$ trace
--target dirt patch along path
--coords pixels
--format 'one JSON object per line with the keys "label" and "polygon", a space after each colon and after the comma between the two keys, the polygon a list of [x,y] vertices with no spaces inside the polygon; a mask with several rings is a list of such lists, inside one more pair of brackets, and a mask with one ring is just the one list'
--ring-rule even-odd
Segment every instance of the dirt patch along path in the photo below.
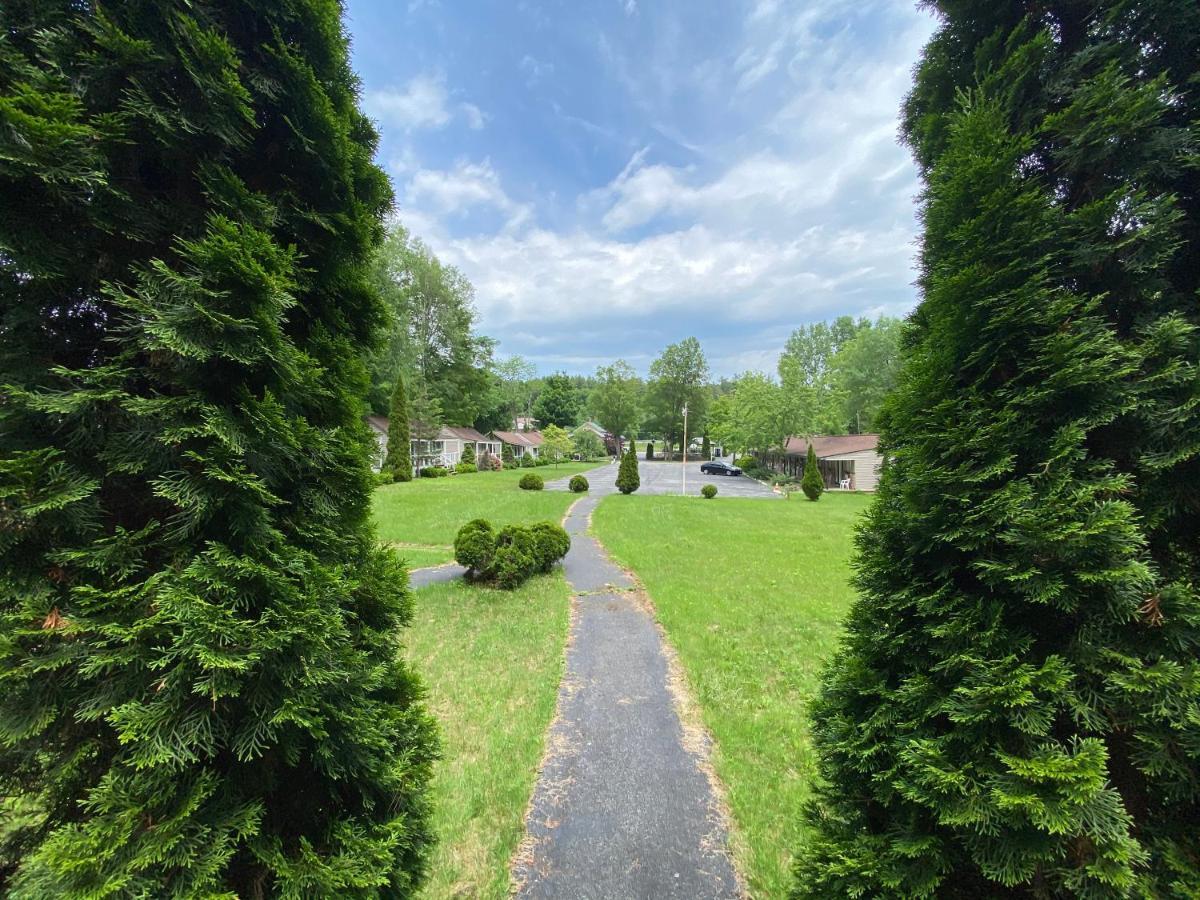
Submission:
{"label": "dirt patch along path", "polygon": [[564,562],[564,572],[576,593],[565,675],[559,696],[559,713],[549,732],[547,750],[527,818],[527,835],[515,859],[513,874],[520,898],[735,898],[742,894],[727,852],[728,834],[706,765],[704,741],[685,733],[671,689],[672,675],[660,633],[632,579],[608,559],[599,543],[585,531],[597,498],[579,500],[567,515],[566,526],[572,535],[572,550]]}

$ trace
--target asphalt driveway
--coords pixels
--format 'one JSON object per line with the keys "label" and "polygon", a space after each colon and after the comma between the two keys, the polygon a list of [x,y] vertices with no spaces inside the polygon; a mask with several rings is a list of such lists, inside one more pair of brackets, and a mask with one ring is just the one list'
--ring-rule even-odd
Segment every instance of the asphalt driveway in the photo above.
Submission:
{"label": "asphalt driveway", "polygon": [[[721,476],[700,474],[701,461],[687,462],[687,495],[699,495],[702,485],[712,483],[718,487],[718,497],[746,497],[776,500],[779,496],[771,488],[745,476]],[[679,462],[647,461],[639,458],[639,472],[641,483],[637,493],[641,495],[679,495],[682,489],[683,464]],[[619,465],[614,462],[583,473],[589,482],[591,495],[601,496],[617,492],[615,481]],[[546,490],[568,490],[569,477],[551,481],[548,477],[552,470],[545,470],[547,475]]]}

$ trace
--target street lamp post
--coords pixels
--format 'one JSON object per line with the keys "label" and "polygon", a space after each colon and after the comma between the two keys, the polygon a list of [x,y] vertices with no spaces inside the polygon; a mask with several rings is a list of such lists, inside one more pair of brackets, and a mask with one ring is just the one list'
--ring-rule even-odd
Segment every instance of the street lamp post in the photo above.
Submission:
{"label": "street lamp post", "polygon": [[686,496],[686,467],[687,445],[687,427],[688,407],[686,401],[682,409],[683,415],[683,421],[684,425],[683,430],[682,455],[682,494]]}

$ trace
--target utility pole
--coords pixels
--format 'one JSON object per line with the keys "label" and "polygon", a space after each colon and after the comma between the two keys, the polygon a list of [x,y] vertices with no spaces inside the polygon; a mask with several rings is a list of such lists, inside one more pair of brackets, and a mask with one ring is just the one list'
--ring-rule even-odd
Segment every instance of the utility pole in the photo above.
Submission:
{"label": "utility pole", "polygon": [[687,427],[688,407],[686,401],[682,408],[683,416],[683,432],[682,455],[682,494],[686,496],[686,473],[687,451]]}

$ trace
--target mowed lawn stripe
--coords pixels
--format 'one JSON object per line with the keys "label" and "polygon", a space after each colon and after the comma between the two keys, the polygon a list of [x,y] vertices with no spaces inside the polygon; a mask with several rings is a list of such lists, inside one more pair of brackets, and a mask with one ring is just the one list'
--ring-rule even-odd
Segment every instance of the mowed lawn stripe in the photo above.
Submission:
{"label": "mowed lawn stripe", "polygon": [[603,500],[593,516],[593,530],[616,559],[636,572],[648,590],[659,618],[681,660],[707,725],[719,744],[713,762],[727,790],[736,828],[735,852],[754,896],[784,897],[790,882],[790,857],[802,839],[799,812],[816,769],[806,722],[807,704],[815,692],[821,667],[836,645],[841,620],[854,596],[849,584],[854,524],[870,500],[869,496],[830,493],[815,504],[795,496],[787,502],[719,498],[611,496]]}
{"label": "mowed lawn stripe", "polygon": [[[508,524],[524,524],[547,519],[558,522],[569,506],[579,496],[563,492],[521,490],[517,483],[522,475],[533,472],[547,481],[596,468],[596,463],[571,464],[525,469],[514,468],[498,472],[483,472],[432,479],[418,478],[410,482],[385,485],[374,492],[373,509],[378,537],[380,541],[429,545],[451,545],[459,528],[473,518],[487,518],[498,528]],[[400,556],[409,556],[403,548],[399,548]]]}

